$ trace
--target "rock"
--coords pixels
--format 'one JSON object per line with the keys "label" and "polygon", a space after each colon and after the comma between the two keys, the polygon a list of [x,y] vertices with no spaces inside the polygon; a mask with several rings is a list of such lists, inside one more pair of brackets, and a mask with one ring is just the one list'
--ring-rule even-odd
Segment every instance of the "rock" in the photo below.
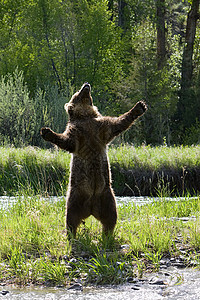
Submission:
{"label": "rock", "polygon": [[160,265],[160,269],[166,269],[169,268],[165,265]]}
{"label": "rock", "polygon": [[137,286],[132,286],[131,289],[135,290],[139,290],[140,288]]}
{"label": "rock", "polygon": [[180,256],[179,254],[179,260],[183,262],[184,261],[186,261],[186,256],[181,254]]}
{"label": "rock", "polygon": [[176,262],[176,260],[173,256],[171,259],[170,257],[170,262],[172,263]]}
{"label": "rock", "polygon": [[165,272],[162,274],[167,277],[170,277],[171,275],[171,273]]}
{"label": "rock", "polygon": [[69,256],[67,255],[63,255],[62,259],[65,261],[68,261],[69,260]]}
{"label": "rock", "polygon": [[69,263],[73,264],[77,262],[77,259],[73,258],[71,259],[70,259]]}
{"label": "rock", "polygon": [[56,286],[58,288],[63,288],[65,286],[61,284]]}
{"label": "rock", "polygon": [[184,247],[180,247],[179,250],[182,254],[182,255],[186,256],[187,255],[187,251],[184,251],[187,249]]}
{"label": "rock", "polygon": [[89,253],[88,253],[84,251],[82,251],[80,255],[80,257],[81,257],[86,260],[88,260],[90,257]]}
{"label": "rock", "polygon": [[129,250],[130,249],[130,245],[126,244],[122,245],[121,244],[121,249],[125,249]]}
{"label": "rock", "polygon": [[181,268],[182,269],[186,267],[185,263],[178,261],[174,263],[173,262],[173,266],[178,267],[176,268]]}
{"label": "rock", "polygon": [[149,284],[156,285],[165,285],[164,281],[163,280],[156,277],[154,277],[149,280]]}
{"label": "rock", "polygon": [[83,287],[82,284],[78,283],[73,284],[70,288],[69,286],[68,290],[82,291],[83,291]]}
{"label": "rock", "polygon": [[189,264],[190,267],[194,267],[198,266],[198,262],[194,260],[191,260]]}
{"label": "rock", "polygon": [[1,296],[2,294],[3,296],[8,294],[10,292],[6,290],[4,290],[0,292]]}
{"label": "rock", "polygon": [[164,258],[159,261],[161,262],[159,262],[162,267],[165,266],[165,267],[169,267],[171,264],[170,260],[168,259],[164,259]]}
{"label": "rock", "polygon": [[128,284],[129,283],[138,283],[139,280],[137,278],[129,277],[127,279]]}
{"label": "rock", "polygon": [[121,245],[119,253],[120,252],[121,254],[125,254],[129,252],[130,250],[130,245],[126,244],[122,245]]}

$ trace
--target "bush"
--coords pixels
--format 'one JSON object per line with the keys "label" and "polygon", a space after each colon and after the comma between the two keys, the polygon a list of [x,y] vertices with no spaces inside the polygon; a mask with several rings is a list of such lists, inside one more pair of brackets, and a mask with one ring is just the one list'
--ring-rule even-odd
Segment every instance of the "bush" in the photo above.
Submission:
{"label": "bush", "polygon": [[[38,88],[34,96],[32,98],[24,80],[23,72],[16,69],[14,73],[1,78],[0,85],[0,145],[11,145],[18,147],[30,145],[43,146],[43,141],[40,137],[39,133],[41,126],[50,126],[54,127],[54,130],[63,131],[66,121],[66,115],[64,111],[64,104],[66,99],[62,93],[60,93],[57,87],[49,87],[47,86],[45,91]],[[56,119],[56,129],[54,123]]]}
{"label": "bush", "polygon": [[196,121],[197,122],[188,129],[186,131],[184,139],[184,145],[200,144],[200,123],[197,119]]}

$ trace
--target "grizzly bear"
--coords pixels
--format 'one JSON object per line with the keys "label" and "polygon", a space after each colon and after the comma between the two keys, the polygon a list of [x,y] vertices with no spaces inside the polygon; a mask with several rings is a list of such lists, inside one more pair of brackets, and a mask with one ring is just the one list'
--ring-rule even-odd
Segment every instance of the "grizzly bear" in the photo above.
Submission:
{"label": "grizzly bear", "polygon": [[91,89],[90,84],[85,83],[78,92],[74,94],[69,102],[65,104],[65,109],[69,116],[69,120],[66,129],[63,133],[54,133],[51,129],[46,127],[41,129],[41,135],[45,140],[50,142],[71,153],[72,153],[69,184],[67,196],[66,221],[68,232],[76,235],[77,228],[83,220],[92,215],[102,223],[104,234],[112,233],[115,227],[117,219],[117,214],[115,198],[111,185],[111,175],[107,152],[107,145],[118,135],[130,127],[137,118],[143,115],[147,108],[145,103],[140,101],[130,110],[124,114],[118,117],[103,116],[99,113],[97,108],[93,104],[93,100],[91,96]]}

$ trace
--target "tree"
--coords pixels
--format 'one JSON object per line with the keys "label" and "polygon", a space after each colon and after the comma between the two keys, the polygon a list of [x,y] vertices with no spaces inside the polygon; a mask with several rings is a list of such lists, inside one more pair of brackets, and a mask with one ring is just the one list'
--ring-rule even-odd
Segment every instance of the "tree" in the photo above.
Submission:
{"label": "tree", "polygon": [[193,0],[191,6],[191,8],[188,14],[187,21],[185,39],[185,45],[183,54],[182,69],[182,79],[181,86],[182,90],[186,89],[191,86],[192,77],[193,65],[192,56],[193,58],[193,49],[195,38],[196,31],[197,21],[199,17],[199,5],[200,1],[198,0]]}
{"label": "tree", "polygon": [[157,45],[158,69],[162,69],[165,63],[166,53],[165,31],[165,0],[156,0],[156,16],[157,34]]}
{"label": "tree", "polygon": [[122,0],[118,0],[118,25],[125,30],[126,26],[126,12],[127,4],[126,2]]}
{"label": "tree", "polygon": [[195,38],[196,33],[197,21],[199,17],[199,6],[200,0],[192,0],[190,9],[187,16],[187,21],[184,46],[182,62],[182,71],[181,84],[180,97],[177,110],[176,117],[178,124],[179,128],[184,135],[185,130],[196,122],[196,118],[199,118],[200,110],[200,105],[199,100],[195,96],[193,86],[193,54]]}

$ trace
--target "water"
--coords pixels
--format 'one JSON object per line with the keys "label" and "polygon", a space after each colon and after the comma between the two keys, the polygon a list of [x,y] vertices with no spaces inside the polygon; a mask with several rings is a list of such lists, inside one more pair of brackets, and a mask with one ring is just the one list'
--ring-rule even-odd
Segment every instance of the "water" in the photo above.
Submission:
{"label": "water", "polygon": [[[150,203],[154,201],[159,201],[160,199],[159,197],[155,197],[142,196],[138,197],[116,197],[116,199],[117,205],[121,205],[130,203],[130,202],[140,206],[140,205],[144,205]],[[10,206],[11,206],[16,202],[18,198],[16,197],[0,196],[0,208],[6,209]],[[59,201],[65,198],[64,196],[60,197],[54,196],[46,198],[40,198],[48,201],[52,202]],[[165,201],[178,201],[186,198],[181,197],[173,198],[171,198],[169,197],[168,199],[166,196]],[[23,196],[20,197],[23,201]]]}
{"label": "water", "polygon": [[[117,204],[120,205],[126,204],[130,202],[134,203],[137,205],[142,205],[155,201],[155,199],[160,199],[158,198],[154,198],[154,199],[149,197],[116,197]],[[16,202],[18,198],[16,197],[0,196],[0,208],[7,209],[11,206]],[[51,202],[59,201],[64,198],[65,198],[64,196],[60,197],[52,196],[53,197],[44,198],[40,198]],[[19,197],[19,198],[23,200],[23,196]]]}
{"label": "water", "polygon": [[[142,282],[128,284],[115,287],[105,287],[95,288],[83,287],[83,291],[73,291],[62,288],[25,288],[23,289],[7,288],[8,294],[4,296],[0,296],[0,299],[21,300],[97,300],[103,300],[101,299],[110,300],[160,300],[158,299],[165,300],[165,299],[172,300],[195,300],[200,299],[200,271],[194,270],[190,268],[189,269],[179,270],[175,268],[171,268],[162,273],[150,275]],[[149,284],[155,282],[156,282],[155,277],[163,280],[163,284]],[[6,288],[0,287],[0,291]]]}
{"label": "water", "polygon": [[[66,288],[59,288],[27,287],[22,289],[6,286],[0,286],[0,299],[21,300],[80,300],[99,300],[97,299],[114,300],[130,299],[137,300],[157,300],[161,299],[176,300],[182,299],[187,300],[195,300],[200,299],[200,271],[191,268],[179,269],[171,267],[162,270],[158,273],[150,274],[143,280],[125,284],[125,285],[95,288],[83,287],[83,291],[77,291],[69,290]],[[156,198],[142,197],[117,197],[117,204],[121,205],[125,203],[133,202],[137,205],[142,205],[157,200]],[[7,209],[16,202],[16,198],[3,196],[4,197],[0,197],[0,208]],[[46,198],[47,201],[58,201],[62,198],[53,197],[51,198]],[[4,296],[1,291],[7,291],[8,293]],[[169,199],[169,201],[178,201],[179,199]]]}

